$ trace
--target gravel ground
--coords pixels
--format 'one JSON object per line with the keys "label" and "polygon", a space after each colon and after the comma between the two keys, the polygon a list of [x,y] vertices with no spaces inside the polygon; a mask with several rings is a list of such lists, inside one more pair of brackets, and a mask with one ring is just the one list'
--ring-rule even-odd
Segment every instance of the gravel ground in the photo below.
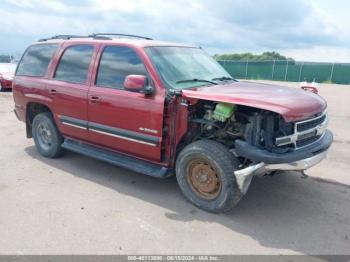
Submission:
{"label": "gravel ground", "polygon": [[[213,215],[200,210],[190,204],[183,198],[174,178],[159,180],[132,172],[73,153],[67,152],[64,157],[55,160],[42,158],[37,152],[32,140],[25,138],[25,126],[15,118],[13,111],[13,102],[11,93],[0,94],[0,211],[0,254],[314,254],[350,254],[350,108],[349,104],[350,86],[330,85],[321,85],[320,94],[326,98],[329,104],[330,126],[336,137],[327,159],[317,166],[307,171],[309,178],[302,178],[299,173],[289,172],[254,180],[246,196],[234,210],[227,214]],[[286,85],[297,86],[293,83],[282,83]]]}

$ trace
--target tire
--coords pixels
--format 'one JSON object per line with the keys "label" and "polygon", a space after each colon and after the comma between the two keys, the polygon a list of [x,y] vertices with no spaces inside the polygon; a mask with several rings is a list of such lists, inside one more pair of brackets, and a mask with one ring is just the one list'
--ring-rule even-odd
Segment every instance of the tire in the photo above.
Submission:
{"label": "tire", "polygon": [[32,128],[32,132],[35,144],[37,149],[42,156],[49,158],[55,158],[61,156],[63,152],[63,148],[60,146],[63,142],[63,138],[60,134],[56,126],[53,118],[51,113],[47,112],[44,113],[40,113],[34,117]]}
{"label": "tire", "polygon": [[176,177],[180,188],[185,197],[192,203],[198,207],[207,211],[215,213],[227,212],[233,208],[240,201],[242,194],[239,189],[233,172],[238,169],[239,162],[229,150],[223,145],[217,142],[209,140],[200,140],[186,146],[180,153],[176,161]]}

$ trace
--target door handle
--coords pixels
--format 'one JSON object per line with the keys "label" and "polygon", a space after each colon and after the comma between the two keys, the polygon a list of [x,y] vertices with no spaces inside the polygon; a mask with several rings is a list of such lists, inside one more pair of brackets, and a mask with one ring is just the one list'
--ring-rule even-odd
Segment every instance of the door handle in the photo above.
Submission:
{"label": "door handle", "polygon": [[50,94],[54,95],[57,94],[57,90],[55,89],[50,89],[49,93],[50,91]]}
{"label": "door handle", "polygon": [[99,103],[101,99],[101,98],[97,96],[90,96],[90,102],[93,103]]}

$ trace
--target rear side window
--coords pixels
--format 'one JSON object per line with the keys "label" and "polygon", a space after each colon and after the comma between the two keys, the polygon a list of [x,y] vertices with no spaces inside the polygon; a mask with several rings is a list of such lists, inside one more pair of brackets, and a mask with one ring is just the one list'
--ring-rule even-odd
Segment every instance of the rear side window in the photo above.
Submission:
{"label": "rear side window", "polygon": [[17,70],[16,75],[41,77],[45,75],[49,64],[57,48],[57,44],[43,44],[39,45],[34,45],[28,48],[22,58],[19,65]]}
{"label": "rear side window", "polygon": [[144,65],[139,57],[136,52],[132,49],[128,47],[118,46],[107,46],[104,50],[100,61],[96,83],[96,86],[113,88],[120,89],[124,89],[124,80],[126,76],[132,74],[143,75],[147,75],[147,71]]}
{"label": "rear side window", "polygon": [[55,75],[55,79],[73,83],[83,84],[86,83],[88,71],[94,49],[94,47],[90,45],[78,45],[74,46],[71,46],[67,48],[61,58],[56,71]]}

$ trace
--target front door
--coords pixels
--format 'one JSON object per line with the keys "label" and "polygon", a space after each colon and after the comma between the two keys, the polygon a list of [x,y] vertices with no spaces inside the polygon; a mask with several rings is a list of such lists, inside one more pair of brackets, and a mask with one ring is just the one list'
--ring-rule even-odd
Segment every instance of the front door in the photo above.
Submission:
{"label": "front door", "polygon": [[90,87],[88,95],[88,112],[89,140],[96,144],[124,153],[157,162],[161,161],[161,150],[163,119],[164,101],[164,92],[156,88],[154,94],[147,96],[141,93],[128,91],[124,89],[123,83],[126,76],[132,74],[148,76],[149,84],[154,85],[143,62],[136,50],[126,46],[106,45],[101,48],[99,54],[96,74],[93,82]]}

